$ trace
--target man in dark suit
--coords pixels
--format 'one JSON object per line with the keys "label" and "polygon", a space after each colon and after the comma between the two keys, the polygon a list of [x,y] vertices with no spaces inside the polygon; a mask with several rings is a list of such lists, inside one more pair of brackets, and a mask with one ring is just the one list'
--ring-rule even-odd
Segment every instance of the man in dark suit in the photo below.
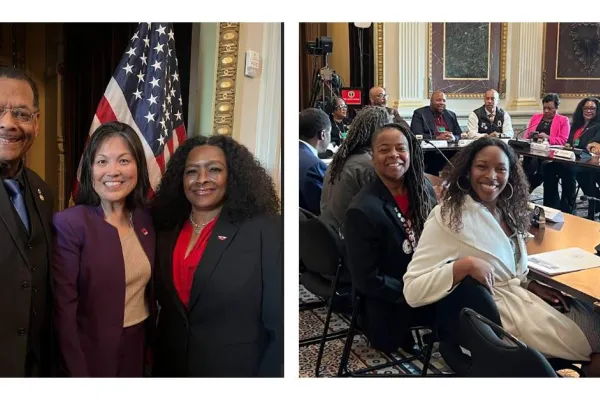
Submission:
{"label": "man in dark suit", "polygon": [[51,376],[51,325],[52,295],[49,276],[49,253],[51,246],[51,221],[54,203],[50,188],[37,174],[24,165],[23,158],[38,134],[39,125],[38,90],[32,79],[20,70],[0,66],[0,181],[0,247],[0,377],[18,377]]}
{"label": "man in dark suit", "polygon": [[408,123],[400,116],[398,110],[387,106],[387,100],[389,96],[384,88],[380,87],[374,87],[370,89],[369,94],[370,106],[381,106],[386,108],[388,112],[392,117],[394,123],[405,125],[408,129]]}
{"label": "man in dark suit", "polygon": [[[450,141],[459,140],[462,132],[455,113],[446,109],[446,95],[441,91],[435,91],[430,98],[430,105],[415,110],[412,117],[410,129],[416,135],[423,135],[424,139],[446,140]],[[426,172],[437,176],[446,163],[445,159],[441,155],[436,152],[426,152],[424,158],[426,168]]]}
{"label": "man in dark suit", "polygon": [[299,143],[299,203],[300,207],[307,210],[316,215],[320,215],[320,204],[323,181],[327,166],[318,156],[319,153],[323,153],[329,145],[331,132],[331,123],[326,113],[319,109],[313,108],[309,108],[300,112],[299,123],[300,138]]}

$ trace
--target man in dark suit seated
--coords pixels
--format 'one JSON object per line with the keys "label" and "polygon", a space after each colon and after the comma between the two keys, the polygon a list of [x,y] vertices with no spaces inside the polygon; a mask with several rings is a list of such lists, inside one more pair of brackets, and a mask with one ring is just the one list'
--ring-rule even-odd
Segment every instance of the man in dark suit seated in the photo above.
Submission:
{"label": "man in dark suit seated", "polygon": [[320,214],[320,202],[324,176],[327,167],[326,163],[319,159],[318,154],[324,152],[329,147],[331,131],[331,123],[326,113],[319,109],[315,108],[309,108],[300,112],[299,131],[300,135],[299,142],[299,203],[300,207],[307,210],[316,215]]}
{"label": "man in dark suit seated", "polygon": [[54,204],[53,196],[49,187],[35,172],[25,166],[23,158],[32,145],[38,133],[40,121],[39,106],[39,93],[34,81],[22,71],[8,67],[0,67],[0,271],[0,377],[36,377],[52,375],[52,359],[51,322],[52,296],[49,275],[49,252],[51,248],[51,222]]}
{"label": "man in dark suit seated", "polygon": [[398,110],[387,106],[387,100],[389,96],[386,92],[384,88],[380,87],[372,87],[369,92],[370,106],[381,106],[386,108],[388,112],[393,118],[393,122],[398,124],[405,125],[408,129],[408,123],[400,116]]}
{"label": "man in dark suit seated", "polygon": [[[450,141],[459,140],[462,132],[455,113],[446,109],[446,96],[443,92],[438,90],[433,93],[430,99],[430,105],[415,110],[413,114],[410,127],[412,132],[416,135],[423,135],[424,139],[437,140],[446,140]],[[443,157],[436,152],[426,152],[424,158],[426,166],[425,172],[435,175],[438,175],[445,165],[445,161]]]}

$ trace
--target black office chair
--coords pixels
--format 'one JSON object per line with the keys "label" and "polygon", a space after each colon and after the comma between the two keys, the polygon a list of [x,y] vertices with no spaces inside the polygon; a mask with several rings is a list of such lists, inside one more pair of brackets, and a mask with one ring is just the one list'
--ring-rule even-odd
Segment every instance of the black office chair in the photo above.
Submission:
{"label": "black office chair", "polygon": [[[361,308],[361,294],[355,293],[352,315],[338,371],[338,377],[348,376],[357,377],[378,376],[376,377],[411,376],[415,375],[366,375],[369,373],[378,370],[417,360],[422,361],[423,365],[421,376],[426,376],[429,369],[434,344],[437,336],[431,328],[423,326],[417,326],[411,327],[411,331],[416,333],[419,350],[416,354],[403,358],[397,359],[392,354],[386,353],[384,355],[393,361],[379,365],[368,367],[353,371],[348,370],[348,364],[354,336],[361,333],[357,325]],[[432,332],[421,336],[421,330],[428,329]]]}
{"label": "black office chair", "polygon": [[465,341],[465,346],[470,353],[472,363],[468,375],[472,377],[558,377],[552,366],[540,352],[528,346],[507,332],[503,328],[469,308],[465,308],[461,313],[460,322]]}
{"label": "black office chair", "polygon": [[308,211],[300,209],[301,217],[299,223],[299,248],[300,258],[304,269],[300,276],[300,283],[309,291],[325,300],[327,304],[327,311],[324,328],[323,335],[311,338],[300,340],[300,346],[305,346],[320,343],[317,359],[315,375],[319,377],[321,364],[325,343],[328,341],[345,337],[348,329],[333,333],[328,333],[332,314],[337,307],[343,308],[344,301],[349,302],[351,291],[351,286],[348,279],[343,276],[343,257],[341,241],[338,234],[330,227]]}

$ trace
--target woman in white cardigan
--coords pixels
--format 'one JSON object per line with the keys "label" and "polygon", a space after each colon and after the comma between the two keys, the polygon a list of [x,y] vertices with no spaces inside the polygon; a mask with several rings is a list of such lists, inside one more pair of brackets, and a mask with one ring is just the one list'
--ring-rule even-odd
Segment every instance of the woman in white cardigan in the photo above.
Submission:
{"label": "woman in white cardigan", "polygon": [[[446,324],[459,324],[459,312],[462,307],[472,307],[477,311],[477,300],[461,291],[461,282],[474,280],[490,291],[503,326],[507,331],[547,356],[573,360],[590,361],[584,369],[589,376],[600,376],[600,314],[595,312],[587,305],[528,278],[527,255],[524,236],[529,227],[530,217],[527,207],[528,195],[528,184],[514,151],[502,141],[494,138],[483,138],[474,142],[453,158],[454,167],[446,170],[447,187],[438,206],[433,209],[426,223],[416,251],[404,277],[404,293],[407,303],[414,307],[437,303],[439,314]],[[439,306],[453,302],[453,316],[443,315]]]}

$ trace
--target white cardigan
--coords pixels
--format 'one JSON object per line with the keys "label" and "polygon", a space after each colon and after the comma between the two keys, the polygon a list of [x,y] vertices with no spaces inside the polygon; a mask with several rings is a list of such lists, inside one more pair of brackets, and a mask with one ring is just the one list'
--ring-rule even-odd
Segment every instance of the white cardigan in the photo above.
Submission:
{"label": "white cardigan", "polygon": [[493,289],[493,296],[499,311],[503,328],[530,346],[538,350],[548,357],[555,357],[573,360],[589,360],[592,350],[588,341],[581,329],[569,318],[553,308],[543,300],[526,289],[528,282],[527,252],[523,236],[519,237],[519,245],[521,256],[519,263],[515,265],[513,251],[509,239],[491,213],[482,205],[466,195],[462,215],[463,229],[457,234],[442,220],[440,204],[434,208],[425,224],[418,246],[404,276],[404,295],[409,305],[417,307],[433,303],[445,297],[452,291],[454,261],[467,256],[475,257],[485,260],[494,267],[495,285]]}

